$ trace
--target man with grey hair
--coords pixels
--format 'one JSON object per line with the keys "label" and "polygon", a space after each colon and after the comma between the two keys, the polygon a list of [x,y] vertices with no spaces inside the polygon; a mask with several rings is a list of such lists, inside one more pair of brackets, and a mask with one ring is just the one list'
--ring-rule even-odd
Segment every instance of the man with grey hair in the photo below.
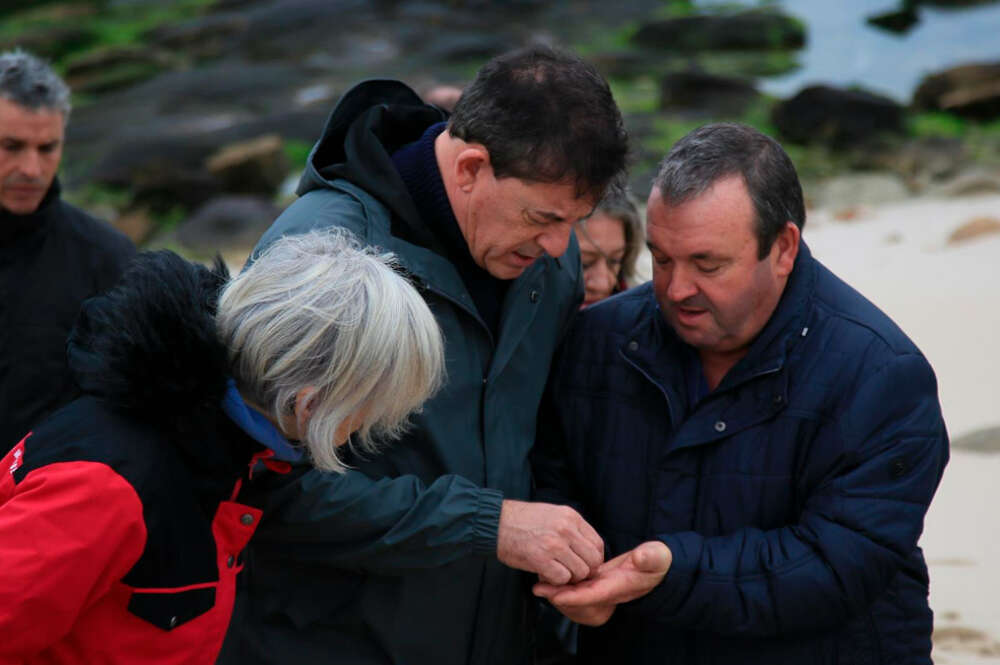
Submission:
{"label": "man with grey hair", "polygon": [[608,185],[624,167],[627,144],[622,119],[607,84],[593,67],[572,55],[539,46],[506,54],[487,62],[464,92],[450,117],[398,81],[370,81],[356,86],[342,97],[311,154],[299,188],[300,196],[266,233],[259,246],[317,227],[344,226],[370,244],[393,252],[418,285],[444,332],[448,379],[401,440],[383,454],[350,460],[354,469],[341,477],[305,470],[259,483],[265,516],[247,559],[244,581],[221,663],[483,664],[526,665],[532,661],[534,605],[527,571],[559,583],[586,578],[603,560],[603,540],[571,507],[531,502],[532,485],[528,456],[534,442],[537,410],[554,350],[583,297],[578,245],[572,237],[573,224],[590,213]]}
{"label": "man with grey hair", "polygon": [[123,234],[63,201],[56,173],[62,156],[65,126],[70,112],[70,91],[46,63],[23,51],[0,53],[0,296],[4,305],[0,311],[0,432],[0,448],[5,449],[16,443],[42,418],[75,396],[76,388],[66,367],[65,343],[82,300],[113,285],[136,250]]}
{"label": "man with grey hair", "polygon": [[889,318],[813,258],[800,235],[805,219],[802,191],[793,164],[778,142],[747,126],[718,123],[697,129],[676,143],[662,163],[648,200],[646,237],[653,261],[653,281],[587,309],[574,326],[552,372],[535,466],[540,495],[553,500],[573,501],[606,539],[610,560],[591,578],[575,586],[537,585],[534,591],[581,624],[579,655],[584,663],[738,663],[768,665],[901,663],[930,665],[932,614],[928,604],[928,571],[918,544],[925,514],[948,459],[948,441],[931,366],[915,346]]}

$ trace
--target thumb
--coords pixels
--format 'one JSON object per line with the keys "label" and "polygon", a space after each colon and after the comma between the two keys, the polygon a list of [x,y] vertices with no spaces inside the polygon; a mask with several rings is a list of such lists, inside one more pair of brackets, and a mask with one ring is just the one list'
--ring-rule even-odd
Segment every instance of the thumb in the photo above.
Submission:
{"label": "thumb", "polygon": [[672,562],[672,554],[667,546],[662,541],[650,541],[640,545],[633,550],[632,557],[633,564],[638,571],[647,573],[666,574]]}

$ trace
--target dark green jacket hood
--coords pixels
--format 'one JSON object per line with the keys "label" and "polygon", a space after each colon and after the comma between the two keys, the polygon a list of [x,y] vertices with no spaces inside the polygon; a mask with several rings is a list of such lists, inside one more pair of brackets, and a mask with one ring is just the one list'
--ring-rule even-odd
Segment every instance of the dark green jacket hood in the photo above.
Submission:
{"label": "dark green jacket hood", "polygon": [[345,179],[374,196],[392,212],[392,234],[422,246],[431,247],[437,242],[420,220],[414,204],[391,159],[392,153],[399,148],[418,139],[428,126],[448,119],[446,112],[423,102],[413,90],[399,81],[378,79],[362,82],[344,94],[332,112],[321,136],[312,149],[297,190],[299,197],[315,189],[328,187],[336,179]]}

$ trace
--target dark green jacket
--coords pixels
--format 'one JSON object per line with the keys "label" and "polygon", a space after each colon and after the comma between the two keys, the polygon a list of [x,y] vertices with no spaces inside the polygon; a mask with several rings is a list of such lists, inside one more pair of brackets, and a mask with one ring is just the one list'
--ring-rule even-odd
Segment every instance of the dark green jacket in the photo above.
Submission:
{"label": "dark green jacket", "polygon": [[354,461],[356,469],[341,476],[298,468],[286,476],[270,474],[254,483],[265,515],[247,555],[242,590],[221,663],[391,663],[447,665],[464,663],[513,665],[529,662],[533,627],[529,577],[496,561],[496,536],[502,499],[528,499],[532,491],[528,456],[534,440],[537,409],[558,339],[574,314],[583,292],[576,241],[561,259],[541,258],[508,287],[496,343],[480,318],[454,266],[434,249],[436,241],[420,218],[390,160],[390,153],[445,117],[439,109],[424,105],[410,89],[395,81],[370,81],[350,90],[338,104],[310,157],[297,199],[262,238],[258,250],[281,236],[334,225],[350,229],[369,244],[394,252],[422,292],[444,331],[448,380],[442,391],[414,418],[411,432],[376,458]]}

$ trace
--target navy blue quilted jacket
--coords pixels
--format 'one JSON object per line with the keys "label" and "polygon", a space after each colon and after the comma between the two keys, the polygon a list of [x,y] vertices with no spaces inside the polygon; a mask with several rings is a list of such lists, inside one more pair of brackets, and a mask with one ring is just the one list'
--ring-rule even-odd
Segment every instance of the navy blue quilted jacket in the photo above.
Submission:
{"label": "navy blue quilted jacket", "polygon": [[930,664],[932,613],[928,605],[928,572],[918,542],[926,512],[949,456],[933,371],[922,354],[888,317],[816,261],[802,244],[795,268],[775,313],[746,355],[693,411],[689,409],[680,358],[684,345],[661,316],[649,283],[586,310],[578,320],[555,367],[543,414],[535,469],[539,499],[573,499],[606,540],[609,558],[650,539],[662,539],[673,552],[673,564],[664,581],[647,596],[620,607],[605,627],[581,630],[582,660],[595,663],[924,664]]}

